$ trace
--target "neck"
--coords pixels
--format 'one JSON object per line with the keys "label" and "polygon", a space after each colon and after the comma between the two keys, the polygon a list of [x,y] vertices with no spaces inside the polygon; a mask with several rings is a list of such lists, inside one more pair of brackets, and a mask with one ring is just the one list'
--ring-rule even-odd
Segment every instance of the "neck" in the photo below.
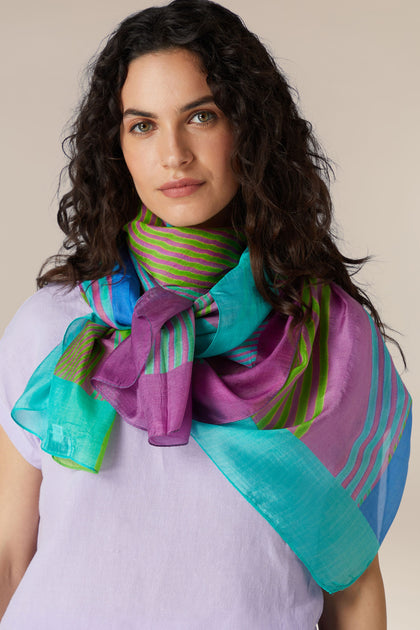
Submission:
{"label": "neck", "polygon": [[144,273],[150,276],[159,284],[168,288],[190,290],[193,297],[204,294],[231,269],[236,266],[245,246],[245,240],[237,237],[232,227],[211,228],[189,227],[176,227],[168,225],[142,205],[139,215],[125,227],[128,237],[128,247],[140,279],[144,280]]}

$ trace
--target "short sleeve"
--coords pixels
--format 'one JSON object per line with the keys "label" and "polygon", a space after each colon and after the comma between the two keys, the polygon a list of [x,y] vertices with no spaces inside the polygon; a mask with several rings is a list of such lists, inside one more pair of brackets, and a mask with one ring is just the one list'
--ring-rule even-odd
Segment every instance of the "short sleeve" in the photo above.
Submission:
{"label": "short sleeve", "polygon": [[20,308],[6,329],[0,341],[0,423],[14,446],[29,463],[37,468],[41,469],[41,451],[39,439],[15,423],[10,413],[16,401],[23,392],[31,375],[42,361],[60,341],[67,327],[73,319],[87,314],[90,310],[81,297],[78,289],[69,291],[58,285],[51,285],[40,290],[28,299]]}
{"label": "short sleeve", "polygon": [[0,399],[0,424],[3,428],[14,446],[24,458],[28,462],[33,466],[41,470],[41,456],[39,439],[35,436],[26,431],[16,424],[11,417],[9,410]]}

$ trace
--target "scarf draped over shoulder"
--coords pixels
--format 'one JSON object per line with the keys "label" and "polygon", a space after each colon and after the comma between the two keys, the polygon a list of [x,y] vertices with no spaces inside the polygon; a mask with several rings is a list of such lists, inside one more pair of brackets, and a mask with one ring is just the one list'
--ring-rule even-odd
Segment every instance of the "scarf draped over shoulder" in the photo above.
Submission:
{"label": "scarf draped over shoulder", "polygon": [[312,318],[303,325],[292,326],[292,319],[273,312],[255,288],[248,249],[230,228],[207,230],[166,226],[144,207],[138,217],[127,226],[127,250],[124,254],[124,268],[96,281],[81,283],[82,293],[93,312],[70,323],[62,341],[37,368],[11,413],[16,422],[40,438],[42,448],[64,466],[99,473],[114,422],[123,421],[147,432],[151,446],[182,446],[192,437],[237,490],[264,517],[295,552],[321,587],[332,593],[353,583],[371,563],[396,514],[405,484],[410,444],[411,401],[381,336],[370,315],[339,286],[308,282],[304,289],[304,301],[312,306]]}

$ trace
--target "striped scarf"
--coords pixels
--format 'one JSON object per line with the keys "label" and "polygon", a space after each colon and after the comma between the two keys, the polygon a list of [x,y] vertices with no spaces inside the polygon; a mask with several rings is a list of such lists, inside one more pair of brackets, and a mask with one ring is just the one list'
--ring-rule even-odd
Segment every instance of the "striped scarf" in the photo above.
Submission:
{"label": "striped scarf", "polygon": [[77,319],[69,327],[61,344],[52,351],[35,371],[12,413],[15,422],[40,437],[42,448],[63,465],[98,472],[116,417],[148,432],[149,443],[160,446],[186,444],[191,435],[225,476],[281,535],[325,590],[332,592],[350,585],[370,564],[397,511],[404,486],[408,460],[411,419],[411,401],[380,334],[367,312],[338,286],[309,282],[304,289],[304,302],[312,306],[312,317],[306,323],[293,327],[292,319],[273,312],[255,288],[248,252],[229,230],[204,230],[166,226],[143,208],[140,215],[126,227],[128,248],[124,261],[125,269],[94,282],[82,283],[82,292],[93,310],[91,315]]}

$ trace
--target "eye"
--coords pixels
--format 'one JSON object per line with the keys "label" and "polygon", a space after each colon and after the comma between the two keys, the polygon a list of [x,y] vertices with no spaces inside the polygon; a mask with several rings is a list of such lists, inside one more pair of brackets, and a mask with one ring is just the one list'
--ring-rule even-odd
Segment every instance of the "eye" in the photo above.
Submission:
{"label": "eye", "polygon": [[151,122],[144,121],[140,121],[134,125],[130,128],[130,133],[139,134],[137,135],[142,135],[147,133],[153,129],[153,126]]}
{"label": "eye", "polygon": [[194,114],[194,116],[190,119],[190,123],[191,122],[202,124],[205,124],[210,122],[216,118],[216,114],[210,111],[201,111]]}

